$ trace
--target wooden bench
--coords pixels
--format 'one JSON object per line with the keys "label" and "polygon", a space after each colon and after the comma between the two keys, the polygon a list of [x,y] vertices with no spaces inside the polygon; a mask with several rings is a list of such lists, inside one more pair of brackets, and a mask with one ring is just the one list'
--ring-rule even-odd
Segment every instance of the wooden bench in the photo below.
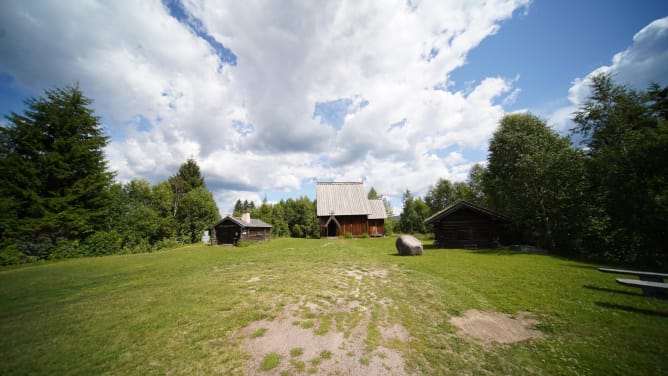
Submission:
{"label": "wooden bench", "polygon": [[605,273],[609,273],[629,275],[634,275],[640,278],[639,280],[631,279],[617,278],[616,282],[622,285],[632,287],[641,288],[644,295],[664,298],[668,297],[668,283],[664,283],[664,279],[668,279],[668,274],[640,271],[618,269],[598,268],[598,270]]}
{"label": "wooden bench", "polygon": [[641,271],[625,270],[620,269],[598,268],[598,270],[602,272],[609,273],[629,275],[633,275],[638,276],[640,280],[644,281],[657,282],[664,282],[665,279],[668,279],[668,274]]}
{"label": "wooden bench", "polygon": [[640,280],[630,279],[617,278],[616,281],[618,283],[625,286],[636,287],[641,288],[645,296],[650,296],[664,298],[668,298],[668,283],[656,282]]}

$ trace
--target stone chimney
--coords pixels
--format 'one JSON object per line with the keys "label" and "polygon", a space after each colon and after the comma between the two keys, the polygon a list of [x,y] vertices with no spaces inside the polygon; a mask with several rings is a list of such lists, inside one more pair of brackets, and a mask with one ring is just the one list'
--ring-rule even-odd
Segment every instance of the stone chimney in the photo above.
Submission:
{"label": "stone chimney", "polygon": [[241,220],[247,223],[250,223],[251,221],[251,217],[249,212],[247,211],[245,211],[242,213]]}

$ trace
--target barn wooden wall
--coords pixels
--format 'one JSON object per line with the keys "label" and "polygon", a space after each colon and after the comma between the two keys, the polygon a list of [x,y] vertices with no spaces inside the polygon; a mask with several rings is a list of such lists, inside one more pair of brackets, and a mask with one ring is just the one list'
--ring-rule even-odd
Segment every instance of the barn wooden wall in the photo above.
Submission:
{"label": "barn wooden wall", "polygon": [[[336,219],[340,225],[340,228],[338,228],[336,236],[343,236],[349,232],[354,236],[358,236],[364,233],[369,234],[369,226],[367,216],[362,215],[360,216],[336,216]],[[319,217],[321,232],[322,237],[328,236],[326,224],[330,217]]]}
{"label": "barn wooden wall", "polygon": [[246,235],[242,235],[242,239],[247,240],[268,240],[270,237],[270,229],[268,228],[247,228],[246,231],[247,231]]}
{"label": "barn wooden wall", "polygon": [[441,247],[456,247],[458,248],[476,246],[477,247],[491,247],[496,245],[496,233],[497,223],[490,218],[474,211],[466,210],[461,210],[452,214],[438,222],[434,223],[435,243]]}
{"label": "barn wooden wall", "polygon": [[384,219],[369,219],[368,221],[368,225],[369,229],[368,234],[371,236],[380,236],[384,235]]}

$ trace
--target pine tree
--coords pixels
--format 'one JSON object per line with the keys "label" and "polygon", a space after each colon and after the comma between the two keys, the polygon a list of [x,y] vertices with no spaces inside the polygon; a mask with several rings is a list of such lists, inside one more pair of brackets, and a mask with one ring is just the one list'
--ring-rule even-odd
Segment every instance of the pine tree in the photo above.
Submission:
{"label": "pine tree", "polygon": [[368,193],[367,198],[370,199],[378,199],[378,195],[377,192],[374,187],[371,187]]}
{"label": "pine tree", "polygon": [[12,227],[3,227],[1,235],[5,243],[14,243],[20,251],[32,256],[47,257],[58,241],[79,241],[90,235],[101,223],[106,203],[106,192],[112,181],[113,174],[108,171],[103,149],[109,143],[98,120],[90,107],[92,101],[76,86],[47,90],[42,98],[28,98],[25,102],[27,108],[22,114],[12,113],[6,117],[8,124],[0,126],[0,172],[3,178],[0,189],[3,199],[1,205],[6,210],[0,219],[6,223],[13,223]]}
{"label": "pine tree", "polygon": [[178,174],[183,180],[184,184],[184,192],[187,193],[197,188],[205,188],[204,178],[201,174],[200,168],[193,158],[189,158],[186,162],[181,165],[179,169]]}
{"label": "pine tree", "polygon": [[181,164],[177,173],[169,178],[168,182],[172,188],[173,196],[173,208],[172,215],[176,218],[179,214],[179,204],[184,195],[197,188],[206,188],[204,181],[204,177],[201,174],[200,168],[193,158],[189,158],[185,163]]}
{"label": "pine tree", "polygon": [[198,242],[203,232],[220,217],[217,206],[212,194],[207,188],[199,167],[193,158],[189,158],[185,163],[181,164],[177,173],[169,178],[168,182],[172,189],[173,197],[173,217],[176,219],[177,235],[182,241],[189,243]]}

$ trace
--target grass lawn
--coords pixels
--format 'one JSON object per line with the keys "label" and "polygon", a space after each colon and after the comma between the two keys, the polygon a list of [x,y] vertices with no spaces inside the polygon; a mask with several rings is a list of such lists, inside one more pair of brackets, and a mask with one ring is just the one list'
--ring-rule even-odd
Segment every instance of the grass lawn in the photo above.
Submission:
{"label": "grass lawn", "polygon": [[[329,240],[277,239],[247,247],[192,246],[157,253],[78,259],[0,270],[0,374],[243,374],[253,357],[243,343],[260,340],[271,333],[262,327],[244,335],[242,330],[254,322],[278,320],[288,307],[297,307],[301,313],[292,323],[297,330],[310,330],[323,338],[328,335],[355,336],[355,327],[364,326],[363,349],[346,349],[343,356],[356,357],[361,370],[395,351],[402,356],[408,374],[575,374],[668,375],[668,301],[640,296],[640,290],[616,285],[614,275],[597,272],[593,265],[542,255],[505,252],[426,249],[422,257],[396,257],[394,238]],[[485,342],[463,335],[449,320],[471,309],[516,315],[530,311],[544,337],[508,345]],[[311,349],[296,345],[258,360],[260,372],[290,374],[322,373],[323,366],[334,361],[342,349],[328,348]],[[411,336],[403,341],[385,338],[381,326],[401,325]],[[342,301],[349,301],[348,310],[332,309]]]}

